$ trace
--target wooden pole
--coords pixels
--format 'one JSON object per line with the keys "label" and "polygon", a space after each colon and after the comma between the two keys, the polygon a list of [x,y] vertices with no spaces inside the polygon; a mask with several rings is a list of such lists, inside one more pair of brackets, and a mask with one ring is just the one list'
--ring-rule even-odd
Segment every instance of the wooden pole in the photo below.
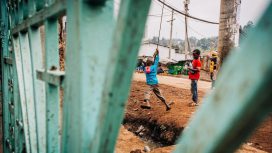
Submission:
{"label": "wooden pole", "polygon": [[[187,60],[187,55],[189,51],[189,45],[188,34],[188,30],[187,26],[188,24],[187,20],[187,16],[185,16],[185,60]],[[188,10],[189,12],[188,6],[190,2],[188,1],[190,0],[185,0],[184,3],[185,14],[188,15]]]}
{"label": "wooden pole", "polygon": [[228,54],[233,47],[238,46],[239,34],[239,16],[241,0],[221,0],[220,14],[219,33],[218,49],[219,55],[219,64],[221,65]]}
{"label": "wooden pole", "polygon": [[170,22],[171,27],[170,31],[170,35],[169,46],[169,59],[171,59],[171,55],[172,45],[172,38],[173,28],[173,24],[174,18],[173,20],[174,10],[172,10],[171,20],[167,22]]}

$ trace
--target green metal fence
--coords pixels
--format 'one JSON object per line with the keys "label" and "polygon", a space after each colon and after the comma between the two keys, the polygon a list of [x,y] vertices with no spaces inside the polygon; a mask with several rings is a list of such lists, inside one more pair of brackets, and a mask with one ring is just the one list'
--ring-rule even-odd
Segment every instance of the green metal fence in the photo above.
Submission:
{"label": "green metal fence", "polygon": [[[0,0],[1,9],[1,52],[3,105],[4,145],[4,152],[52,153],[65,152],[78,153],[82,152],[101,153],[114,152],[114,148],[129,91],[133,71],[136,64],[138,51],[143,33],[151,0],[123,0],[121,4],[118,17],[114,17],[114,0]],[[272,3],[258,25],[238,51],[234,51],[225,64],[216,86],[216,90],[204,100],[203,104],[183,134],[176,151],[186,153],[203,152],[207,153],[216,152],[233,152],[262,120],[272,111],[272,76],[272,42]],[[58,35],[58,18],[67,15],[67,25],[66,62],[65,73],[59,69]],[[64,88],[64,97],[63,112],[59,104],[60,98],[60,87]],[[45,36],[41,35],[40,30],[42,25],[45,30]],[[43,47],[42,39],[46,40]]]}

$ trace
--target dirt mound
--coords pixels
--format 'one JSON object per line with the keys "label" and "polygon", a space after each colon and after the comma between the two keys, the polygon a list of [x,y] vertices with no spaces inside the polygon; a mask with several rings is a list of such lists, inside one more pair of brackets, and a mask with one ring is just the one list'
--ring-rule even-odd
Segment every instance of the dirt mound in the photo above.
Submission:
{"label": "dirt mound", "polygon": [[[143,142],[135,142],[132,144],[141,144],[133,150],[128,151],[137,151],[137,149],[143,149],[144,145],[146,144],[151,147],[152,150],[156,150],[160,153],[160,148],[164,148],[162,152],[170,152],[171,147],[182,133],[182,131],[188,123],[190,118],[194,113],[198,107],[188,107],[188,103],[191,102],[191,95],[190,90],[164,85],[160,85],[160,89],[161,89],[164,96],[168,102],[173,101],[172,109],[170,111],[166,111],[163,103],[153,95],[151,97],[151,104],[152,108],[149,110],[143,109],[140,107],[143,102],[144,98],[144,92],[148,87],[144,82],[138,81],[133,81],[130,96],[127,105],[124,119],[123,124],[126,129],[135,134],[136,135],[131,134],[134,137],[138,136],[138,140]],[[258,148],[265,151],[272,152],[271,146],[272,144],[272,115],[263,124],[251,137],[247,142],[250,146]],[[201,101],[205,93],[201,90],[199,93],[200,102]],[[126,141],[128,147],[131,149],[130,142]]]}
{"label": "dirt mound", "polygon": [[145,143],[132,133],[127,130],[122,126],[120,129],[119,134],[119,135],[116,146],[115,152],[118,153],[130,153],[132,151],[136,151],[138,149],[142,150],[144,148],[145,144]]}
{"label": "dirt mound", "polygon": [[[140,139],[135,135],[127,130],[122,126],[120,129],[119,135],[116,146],[115,152],[118,153],[144,153],[144,147],[150,145]],[[237,153],[267,153],[265,152],[260,150],[252,147],[246,144],[245,144],[241,146],[240,149],[235,152]],[[171,146],[155,148],[150,148],[152,149],[151,153],[169,153],[173,151],[174,151],[175,147],[174,145]]]}
{"label": "dirt mound", "polygon": [[[173,108],[169,111],[166,111],[164,104],[152,94],[151,99],[151,103],[152,109],[149,110],[143,109],[140,107],[143,102],[143,98],[144,92],[148,87],[145,83],[141,82],[133,82],[131,90],[131,94],[128,102],[124,120],[123,124],[128,130],[140,136],[154,141],[163,145],[173,145],[179,136],[186,125],[191,115],[195,111],[196,107],[188,107],[188,103],[191,102],[191,95],[189,91],[185,89],[175,88],[168,86],[164,85],[160,85],[160,89],[161,89],[164,96],[168,102],[174,102],[171,106]],[[140,126],[143,126],[144,130],[140,132],[137,132]],[[200,91],[199,96],[203,97],[204,93]]]}

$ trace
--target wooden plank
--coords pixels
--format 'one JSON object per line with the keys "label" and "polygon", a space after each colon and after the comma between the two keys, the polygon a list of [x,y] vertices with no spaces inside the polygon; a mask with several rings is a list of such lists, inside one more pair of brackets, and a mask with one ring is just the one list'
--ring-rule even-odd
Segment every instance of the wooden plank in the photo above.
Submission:
{"label": "wooden plank", "polygon": [[13,43],[15,58],[16,67],[17,71],[18,82],[20,98],[22,114],[23,118],[24,130],[26,146],[26,151],[29,152],[30,152],[30,148],[29,131],[27,115],[27,107],[25,95],[24,90],[24,80],[23,76],[22,63],[20,47],[19,37],[13,37]]}
{"label": "wooden plank", "polygon": [[[15,138],[14,136],[15,141],[14,146],[16,146],[14,151],[17,152],[23,152],[23,143],[25,142],[25,138],[23,134],[24,134],[23,129],[22,114],[21,107],[22,109],[20,102],[20,97],[18,83],[17,71],[16,64],[14,64],[13,67],[13,71],[14,87],[13,98],[14,96],[14,101],[15,109],[14,107],[15,116],[14,114],[16,127],[15,130]],[[13,59],[15,59],[14,50],[13,51],[13,55],[12,53]],[[21,124],[18,124],[19,123]]]}
{"label": "wooden plank", "polygon": [[65,72],[61,71],[49,71],[45,72],[45,70],[38,70],[37,69],[36,74],[37,79],[44,81],[52,85],[57,86],[61,86],[64,79]]}
{"label": "wooden plank", "polygon": [[21,48],[21,52],[23,69],[24,87],[25,94],[27,106],[28,120],[29,127],[30,141],[30,147],[32,152],[37,152],[37,145],[36,124],[36,119],[35,104],[34,99],[33,82],[32,65],[30,52],[29,43],[28,33],[20,33],[19,36]]}
{"label": "wooden plank", "polygon": [[[42,53],[41,44],[41,39],[40,32],[38,27],[28,27],[29,39],[30,50],[32,66],[33,82],[34,99],[35,104],[36,122],[36,127],[37,139],[38,147],[37,145],[38,151],[40,153],[46,153],[46,116],[45,97],[45,83],[37,79],[36,78],[36,69],[39,69],[44,68],[43,61],[44,61]],[[37,3],[38,5],[35,5],[36,3],[34,0],[29,0],[28,3],[29,11],[29,15],[31,16],[35,15],[36,11],[36,9],[40,7],[39,4],[44,1],[42,0],[41,0]]]}
{"label": "wooden plank", "polygon": [[66,69],[64,99],[64,118],[62,148],[62,152],[88,152],[97,153],[99,149],[100,136],[102,128],[100,122],[103,118],[103,112],[102,112],[105,102],[102,102],[106,76],[106,72],[110,69],[107,64],[111,55],[112,37],[115,24],[113,13],[113,1],[108,1],[103,5],[98,5],[94,7],[91,5],[86,5],[86,2],[69,0],[67,3],[67,36]]}
{"label": "wooden plank", "polygon": [[[4,142],[8,139],[10,138],[8,127],[10,121],[9,118],[10,112],[9,114],[8,105],[9,99],[8,82],[9,76],[8,69],[10,68],[8,64],[7,66],[2,59],[1,61],[2,71],[2,78],[1,82],[2,92],[2,98],[3,118],[3,141],[2,139],[3,144],[5,144]],[[5,0],[1,0],[0,3],[0,16],[1,22],[2,24],[0,25],[1,33],[0,32],[1,42],[0,46],[1,48],[1,58],[3,57],[7,57],[9,56],[8,51],[8,20],[7,7],[5,7],[7,3],[7,1]],[[5,152],[9,152],[9,147],[8,149],[7,145],[3,145],[3,151]]]}
{"label": "wooden plank", "polygon": [[[47,143],[46,141],[47,148],[47,152],[53,153],[57,153],[60,152],[59,129],[60,125],[59,124],[59,92],[59,87],[56,86],[51,84],[46,84],[46,125]],[[53,20],[49,20],[45,21],[45,47],[46,51],[45,56],[45,69],[54,71],[59,70],[59,62],[58,41],[58,24],[57,19],[51,19]]]}
{"label": "wooden plank", "polygon": [[66,5],[66,1],[64,0],[59,0],[52,5],[36,13],[32,17],[25,20],[14,28],[13,30],[12,28],[12,34],[14,35],[19,34],[17,33],[21,31],[25,31],[29,28],[28,27],[34,26],[38,26],[42,25],[47,18],[55,18],[57,17],[65,14]]}
{"label": "wooden plank", "polygon": [[243,43],[238,50],[233,52],[228,58],[222,68],[222,74],[217,78],[216,90],[204,100],[203,104],[199,109],[183,133],[180,143],[175,152],[192,153],[192,152],[196,153],[201,152],[205,153],[218,152],[234,152],[246,139],[250,134],[272,110],[272,105],[271,101],[272,95],[272,59],[271,61],[272,54],[271,50],[272,46],[272,3],[272,2],[257,26]]}
{"label": "wooden plank", "polygon": [[116,141],[119,131],[120,126],[123,118],[123,114],[130,89],[131,80],[133,72],[136,66],[138,52],[141,42],[144,31],[146,20],[150,5],[151,1],[149,0],[140,1],[134,0],[124,0],[121,4],[117,24],[114,35],[113,40],[113,45],[111,51],[108,53],[111,55],[109,60],[107,64],[109,69],[103,73],[107,76],[103,91],[104,95],[102,102],[106,102],[107,104],[105,123],[102,125],[103,131],[102,135],[100,136],[101,141],[99,149],[99,152],[113,152]]}
{"label": "wooden plank", "polygon": [[[13,146],[14,144],[14,150],[12,151],[19,152],[23,152],[25,140],[23,128],[22,116],[21,106],[20,101],[20,97],[18,83],[17,70],[15,62],[12,66],[12,70],[13,86],[13,97],[12,97],[14,105],[14,117],[13,121],[12,121],[15,128],[14,129],[14,135],[13,140],[14,138]],[[10,11],[10,18],[14,19],[10,21],[12,28],[18,21],[17,17],[15,16],[15,12],[16,13],[14,8],[13,7]],[[10,52],[12,60],[12,61],[16,61],[14,60],[15,58],[14,51],[13,47],[10,47],[10,48],[12,52]],[[18,126],[16,121],[20,121],[22,125],[22,126]],[[14,46],[12,40],[11,42],[11,46]]]}
{"label": "wooden plank", "polygon": [[35,102],[36,110],[36,115],[37,121],[36,121],[38,140],[38,152],[41,153],[46,153],[46,113],[45,92],[45,82],[41,81],[36,78],[37,73],[36,72],[37,69],[44,69],[44,65],[43,62],[45,59],[43,58],[44,56],[42,52],[41,41],[41,37],[40,33],[39,28],[29,28],[29,39],[30,47],[32,58],[33,71],[34,89]]}

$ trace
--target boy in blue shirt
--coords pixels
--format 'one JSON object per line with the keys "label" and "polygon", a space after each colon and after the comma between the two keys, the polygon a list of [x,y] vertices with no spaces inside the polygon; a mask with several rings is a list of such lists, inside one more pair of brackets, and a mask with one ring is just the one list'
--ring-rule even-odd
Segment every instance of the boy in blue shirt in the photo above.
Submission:
{"label": "boy in blue shirt", "polygon": [[152,90],[156,96],[165,104],[166,108],[167,111],[171,109],[169,105],[170,104],[167,104],[165,99],[162,95],[158,85],[157,72],[157,70],[159,62],[159,52],[157,48],[153,56],[154,58],[154,64],[152,60],[147,60],[146,65],[144,69],[144,71],[146,75],[146,82],[148,86],[149,84],[149,89],[145,92],[145,96],[144,101],[145,101],[145,105],[141,105],[141,107],[147,109],[151,109],[150,100],[150,95]]}

